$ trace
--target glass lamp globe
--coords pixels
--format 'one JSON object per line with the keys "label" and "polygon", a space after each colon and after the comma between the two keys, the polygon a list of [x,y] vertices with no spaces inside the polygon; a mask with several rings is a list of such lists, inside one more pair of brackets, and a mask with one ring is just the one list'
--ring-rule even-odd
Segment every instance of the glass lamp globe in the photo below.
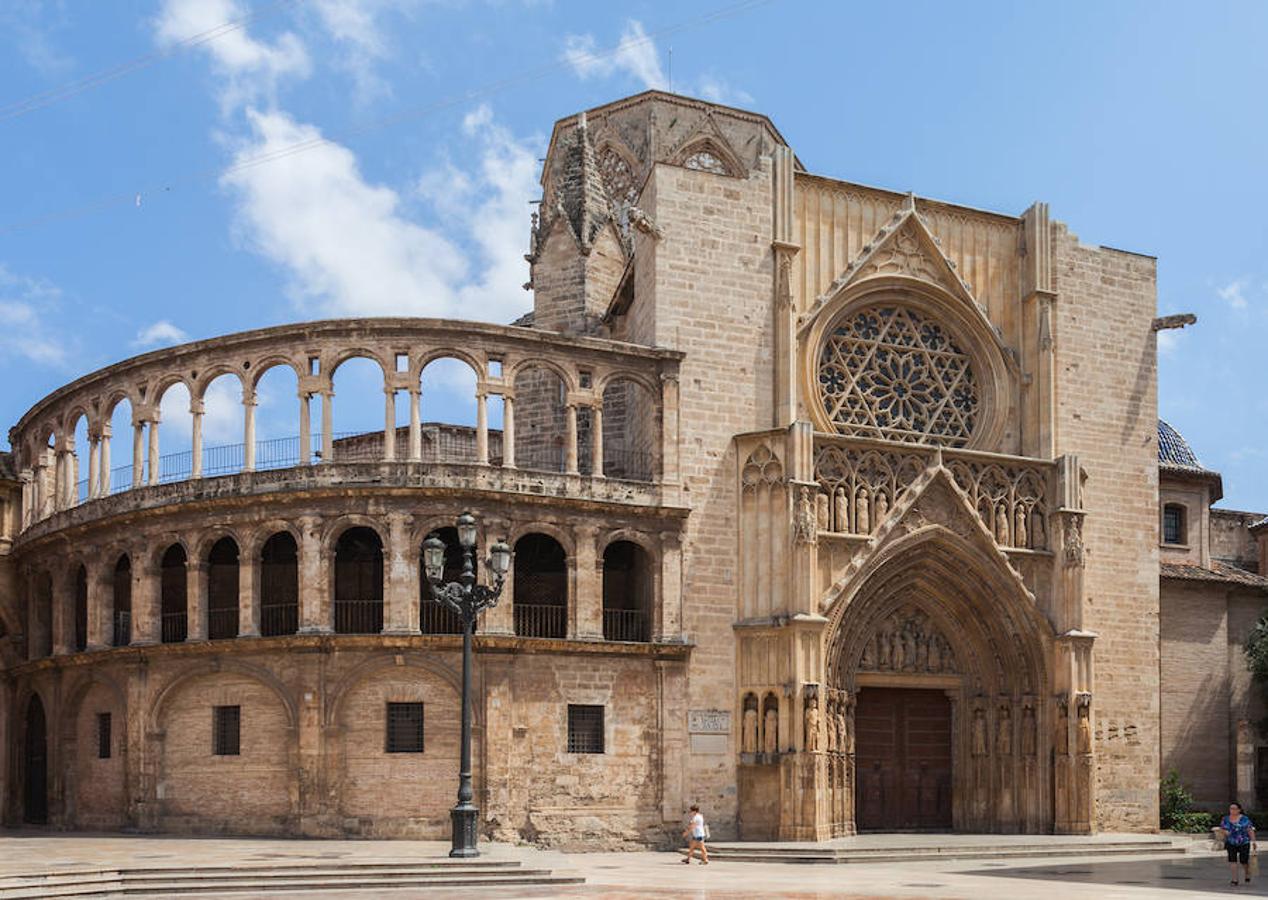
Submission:
{"label": "glass lamp globe", "polygon": [[445,544],[438,538],[433,536],[424,541],[423,550],[424,571],[427,578],[430,582],[436,583],[440,581],[443,575],[445,548]]}
{"label": "glass lamp globe", "polygon": [[477,536],[477,524],[475,519],[469,511],[464,511],[457,519],[456,524],[460,544],[467,549],[471,549],[476,546]]}

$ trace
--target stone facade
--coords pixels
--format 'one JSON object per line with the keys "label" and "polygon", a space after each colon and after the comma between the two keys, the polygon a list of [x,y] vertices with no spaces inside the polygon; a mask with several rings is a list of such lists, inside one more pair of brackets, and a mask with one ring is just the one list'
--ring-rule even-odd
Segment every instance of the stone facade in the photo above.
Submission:
{"label": "stone facade", "polygon": [[[80,378],[37,403],[10,432],[14,454],[0,473],[0,764],[6,821],[199,832],[443,837],[456,776],[458,639],[419,578],[419,546],[469,507],[481,521],[481,546],[505,535],[517,552],[501,604],[481,620],[476,642],[475,782],[486,835],[587,848],[673,841],[688,803],[703,805],[716,837],[823,839],[882,822],[975,831],[1080,833],[1157,827],[1157,774],[1169,747],[1168,640],[1201,612],[1160,601],[1154,260],[1081,243],[1039,203],[1019,216],[984,212],[809,174],[767,117],[651,91],[556,123],[528,244],[534,312],[511,327],[413,318],[315,322],[233,335],[147,354]],[[350,357],[372,358],[383,370],[384,430],[350,437],[333,433],[334,372]],[[476,427],[446,430],[421,421],[419,376],[440,357],[462,360],[476,376]],[[254,435],[259,378],[279,365],[294,373],[300,409],[294,440],[266,452]],[[242,387],[243,443],[205,449],[200,431],[207,385],[232,371]],[[160,398],[175,383],[190,394],[194,447],[184,469],[160,454]],[[1220,557],[1248,560],[1254,530],[1202,511]],[[402,750],[394,739],[394,716],[421,716],[421,744]],[[111,434],[112,412],[127,400],[133,434]],[[503,427],[490,429],[487,404],[501,400]],[[396,425],[397,399],[409,402],[410,426]],[[1244,633],[1246,610],[1220,633]],[[90,445],[74,445],[83,418]]]}

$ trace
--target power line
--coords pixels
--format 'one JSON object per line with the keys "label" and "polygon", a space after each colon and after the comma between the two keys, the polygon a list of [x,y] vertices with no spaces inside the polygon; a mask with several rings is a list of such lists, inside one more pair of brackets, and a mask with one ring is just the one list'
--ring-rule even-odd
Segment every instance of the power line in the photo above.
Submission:
{"label": "power line", "polygon": [[[571,65],[567,59],[552,61],[470,90],[419,106],[407,108],[389,116],[374,120],[360,127],[348,129],[329,137],[319,136],[245,158],[227,167],[205,168],[142,188],[105,194],[78,206],[69,207],[26,220],[15,220],[0,227],[0,234],[17,232],[53,222],[76,218],[125,203],[140,203],[144,197],[163,194],[197,182],[231,175],[294,156],[319,147],[340,144],[350,138],[362,136],[430,115],[442,110],[486,98],[520,84],[539,80]],[[710,25],[770,3],[775,0],[742,0],[693,18],[646,32],[640,37],[621,41],[605,49],[586,54],[588,59],[597,60],[613,56],[626,49],[650,43],[659,38]]]}
{"label": "power line", "polygon": [[182,39],[163,49],[128,60],[79,79],[0,106],[0,122],[13,119],[68,99],[166,59],[181,51],[208,43],[233,32],[241,30],[251,22],[263,17],[266,12],[299,0],[275,0],[238,19],[222,23],[214,27]]}

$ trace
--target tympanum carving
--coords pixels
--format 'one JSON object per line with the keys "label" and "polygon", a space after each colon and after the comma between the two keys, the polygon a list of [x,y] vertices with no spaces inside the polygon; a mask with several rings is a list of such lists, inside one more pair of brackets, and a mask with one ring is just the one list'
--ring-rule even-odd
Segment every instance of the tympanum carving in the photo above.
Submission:
{"label": "tympanum carving", "polygon": [[896,612],[882,623],[864,645],[858,667],[859,671],[929,673],[933,674],[958,672],[957,662],[951,646],[925,613],[913,608],[906,608]]}

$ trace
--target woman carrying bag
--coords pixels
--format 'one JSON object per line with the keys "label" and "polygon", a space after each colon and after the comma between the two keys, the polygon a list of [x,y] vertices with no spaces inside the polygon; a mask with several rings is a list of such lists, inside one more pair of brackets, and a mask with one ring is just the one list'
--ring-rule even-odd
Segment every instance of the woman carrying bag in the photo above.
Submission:
{"label": "woman carrying bag", "polygon": [[1224,846],[1227,853],[1231,877],[1230,884],[1238,885],[1238,863],[1243,867],[1245,883],[1250,883],[1252,875],[1251,854],[1253,850],[1257,850],[1256,835],[1254,823],[1244,815],[1240,803],[1232,802],[1229,808],[1229,813],[1221,821],[1220,828],[1225,834]]}

